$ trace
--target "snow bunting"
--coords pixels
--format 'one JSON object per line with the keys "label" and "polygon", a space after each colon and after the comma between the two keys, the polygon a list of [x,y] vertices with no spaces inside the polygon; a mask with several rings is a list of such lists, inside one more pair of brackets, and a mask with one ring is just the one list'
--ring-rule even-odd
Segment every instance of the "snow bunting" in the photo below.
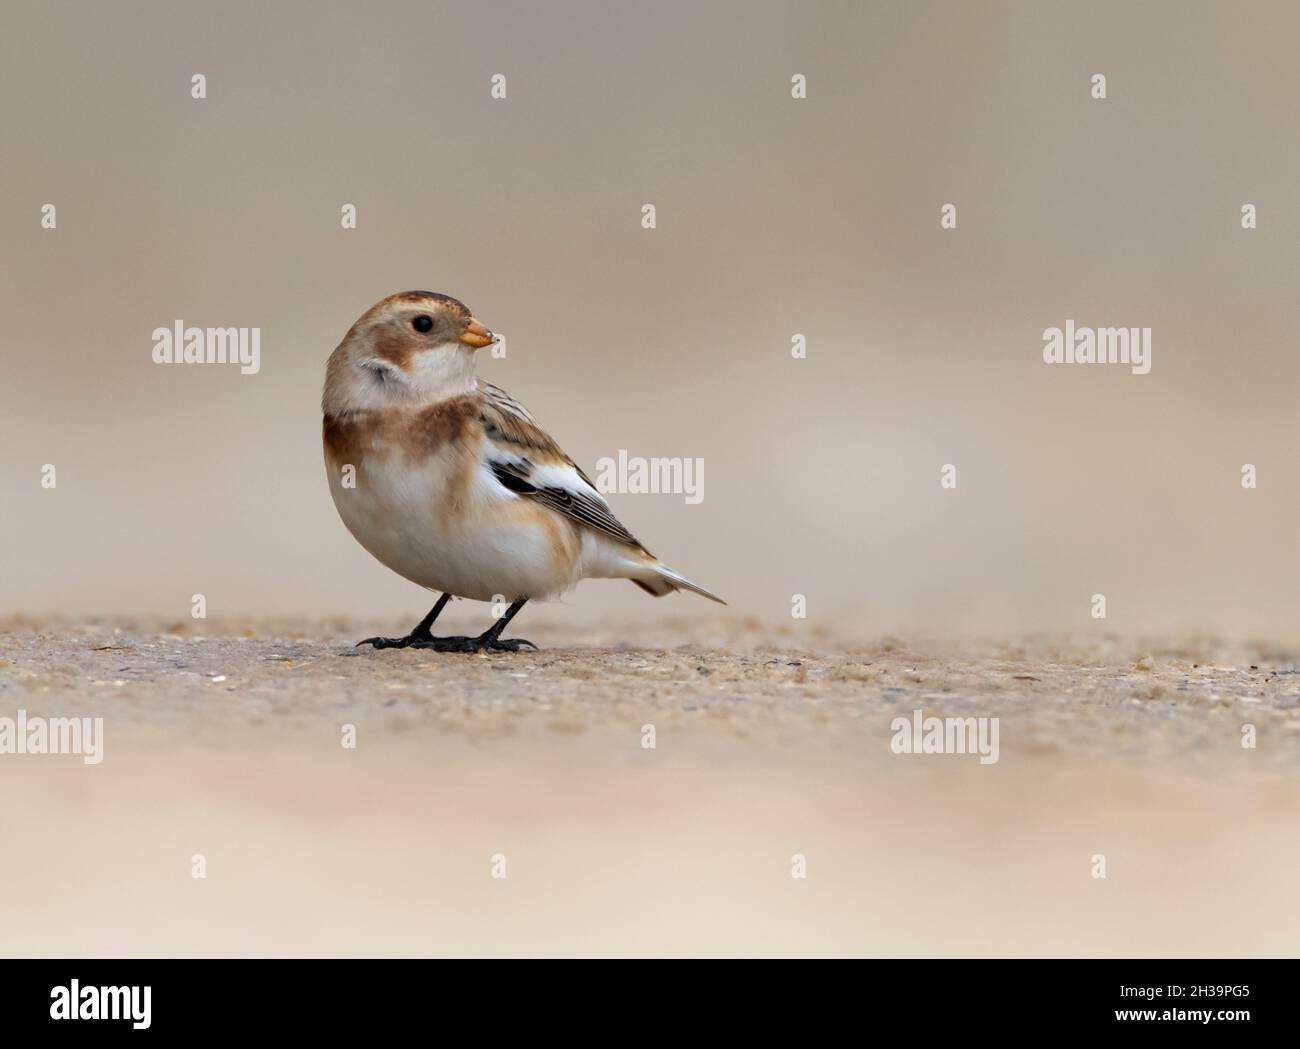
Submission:
{"label": "snow bunting", "polygon": [[[550,597],[589,577],[628,579],[655,597],[683,588],[724,604],[718,597],[663,565],[616,519],[595,486],[524,407],[499,388],[475,376],[475,352],[497,338],[460,302],[446,295],[416,290],[389,296],[364,313],[329,358],[322,402],[324,451],[332,497],[343,522],[359,543],[383,564],[414,583],[443,593],[431,611],[406,638],[366,638],[375,648],[412,647],[450,651],[517,650],[528,641],[499,639],[502,631],[527,600]],[[433,638],[430,627],[451,596],[511,602],[507,611],[479,637]]]}

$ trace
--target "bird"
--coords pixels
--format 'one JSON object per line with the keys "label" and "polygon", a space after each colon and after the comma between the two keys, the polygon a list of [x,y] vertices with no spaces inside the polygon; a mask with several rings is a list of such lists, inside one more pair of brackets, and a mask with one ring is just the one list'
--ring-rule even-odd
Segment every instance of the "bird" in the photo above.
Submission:
{"label": "bird", "polygon": [[[537,647],[522,638],[501,638],[502,632],[527,601],[551,598],[587,578],[628,579],[654,597],[685,589],[724,605],[723,599],[664,565],[617,519],[594,484],[520,402],[476,373],[476,352],[500,340],[461,301],[439,292],[409,291],[387,296],[363,313],[328,359],[322,399],[324,457],[333,501],[344,524],[361,546],[388,568],[419,586],[442,593],[433,608],[406,637],[369,637],[358,643],[378,649],[413,648],[450,652],[516,652]],[[451,597],[510,604],[489,628],[477,636],[434,637],[431,627]]]}

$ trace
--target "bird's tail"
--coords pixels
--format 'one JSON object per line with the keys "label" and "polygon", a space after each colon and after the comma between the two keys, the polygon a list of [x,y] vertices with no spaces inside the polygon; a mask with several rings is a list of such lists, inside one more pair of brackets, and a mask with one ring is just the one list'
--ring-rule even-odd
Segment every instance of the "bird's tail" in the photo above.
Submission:
{"label": "bird's tail", "polygon": [[688,590],[715,602],[725,605],[725,601],[711,592],[686,578],[659,562],[651,561],[645,565],[643,571],[630,580],[653,596],[660,597],[677,590]]}

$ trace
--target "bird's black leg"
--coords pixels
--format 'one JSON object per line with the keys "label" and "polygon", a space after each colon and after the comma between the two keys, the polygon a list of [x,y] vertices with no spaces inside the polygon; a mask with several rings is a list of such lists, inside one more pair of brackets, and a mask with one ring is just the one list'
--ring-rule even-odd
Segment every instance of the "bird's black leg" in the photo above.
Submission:
{"label": "bird's black leg", "polygon": [[522,639],[509,639],[504,641],[500,640],[499,636],[510,621],[522,608],[528,599],[523,597],[513,603],[504,615],[491,627],[476,639],[484,649],[499,651],[519,651],[521,647],[526,646],[533,649],[538,648],[532,642]]}
{"label": "bird's black leg", "polygon": [[495,624],[481,635],[474,637],[459,636],[443,637],[433,637],[430,628],[445,605],[450,599],[450,594],[443,594],[435,606],[408,636],[400,638],[373,637],[359,642],[357,646],[369,644],[377,649],[396,648],[417,648],[437,651],[473,653],[484,651],[503,651],[516,652],[525,647],[536,649],[534,644],[524,639],[500,639],[500,635],[506,626],[521,609],[528,599],[522,598],[514,602]]}
{"label": "bird's black leg", "polygon": [[445,592],[430,611],[407,637],[397,638],[374,637],[358,642],[357,648],[368,643],[377,649],[410,647],[419,642],[434,640],[431,634],[431,626],[450,599],[451,595]]}

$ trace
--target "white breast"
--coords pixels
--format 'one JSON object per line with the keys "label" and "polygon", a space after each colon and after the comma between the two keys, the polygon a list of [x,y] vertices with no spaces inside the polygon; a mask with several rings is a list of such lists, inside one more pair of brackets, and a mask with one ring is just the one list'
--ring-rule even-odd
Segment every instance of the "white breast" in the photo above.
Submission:
{"label": "white breast", "polygon": [[468,485],[456,483],[457,466],[448,453],[430,455],[417,463],[400,454],[367,457],[358,465],[355,488],[344,487],[342,471],[326,457],[331,493],[344,524],[363,547],[387,567],[420,586],[476,600],[545,598],[573,586],[581,576],[581,539],[572,526],[557,515],[502,488],[481,461],[474,463]]}

